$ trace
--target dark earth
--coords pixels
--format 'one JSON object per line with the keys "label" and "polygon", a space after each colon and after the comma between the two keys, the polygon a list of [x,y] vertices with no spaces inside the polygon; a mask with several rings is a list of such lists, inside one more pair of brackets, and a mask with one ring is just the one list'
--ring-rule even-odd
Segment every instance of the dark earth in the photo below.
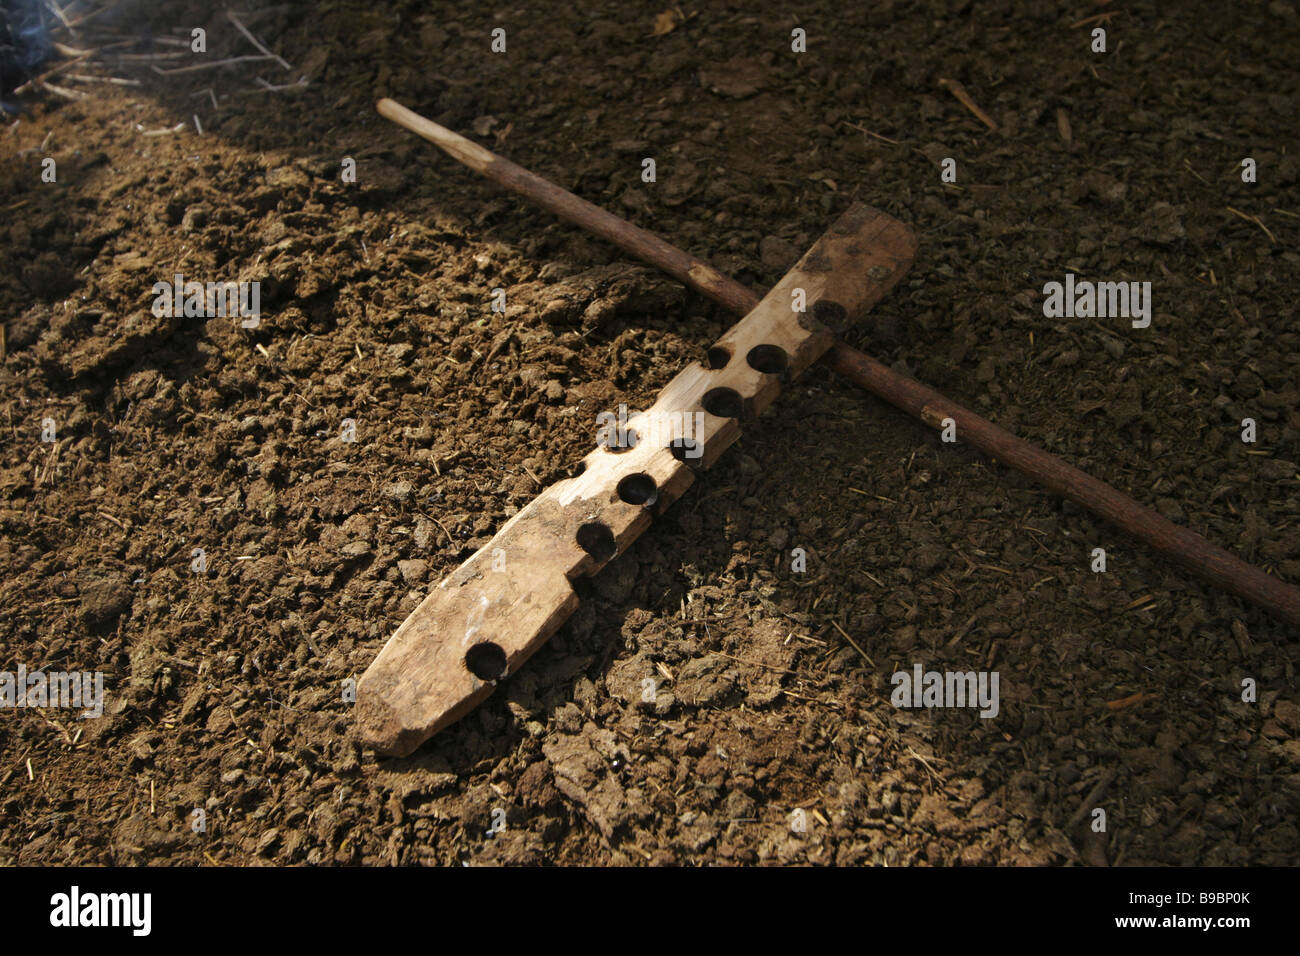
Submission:
{"label": "dark earth", "polygon": [[[387,95],[662,236],[758,290],[774,283],[853,200],[867,202],[916,227],[921,250],[910,274],[846,339],[1286,580],[1300,584],[1300,342],[1294,304],[1300,223],[1295,106],[1300,97],[1300,20],[1295,3],[893,2],[668,6],[667,1],[487,6],[336,0],[237,7],[241,22],[278,56],[160,76],[160,71],[258,54],[218,7],[81,0],[53,35],[67,51],[41,68],[60,91],[28,89],[0,132],[0,316],[6,333],[0,380],[0,669],[102,670],[107,694],[101,719],[55,709],[0,711],[0,864],[492,864],[1285,865],[1300,862],[1300,649],[1294,630],[1206,584],[1016,474],[815,367],[663,518],[595,579],[578,582],[581,610],[485,704],[406,759],[379,758],[359,745],[345,691],[424,594],[593,446],[598,412],[641,407],[736,320],[711,303],[481,179],[373,111]],[[1042,286],[1070,272],[1094,281],[1151,281],[1155,312],[1147,330],[1122,319],[1045,319]],[[261,323],[152,315],[153,284],[178,272],[203,281],[261,281]],[[924,668],[1000,673],[1000,713],[893,707],[891,673]],[[991,131],[939,82],[956,79],[998,126]],[[207,53],[190,52],[192,28],[207,29]],[[494,287],[509,291],[504,315],[489,308]],[[507,52],[490,52],[493,28],[507,30]],[[657,182],[641,181],[642,158],[656,159]]]}

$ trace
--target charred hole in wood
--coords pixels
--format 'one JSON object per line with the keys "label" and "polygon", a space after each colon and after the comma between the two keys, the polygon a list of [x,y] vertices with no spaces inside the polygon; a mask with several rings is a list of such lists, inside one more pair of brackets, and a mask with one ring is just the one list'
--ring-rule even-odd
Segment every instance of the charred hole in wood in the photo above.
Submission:
{"label": "charred hole in wood", "polygon": [[649,474],[639,473],[624,477],[618,484],[617,492],[620,499],[627,504],[647,506],[653,505],[658,497],[657,483]]}
{"label": "charred hole in wood", "polygon": [[762,344],[752,348],[746,356],[746,360],[750,367],[763,374],[781,374],[788,368],[788,356],[784,349],[778,346],[769,344]]}
{"label": "charred hole in wood", "polygon": [[805,311],[803,312],[795,313],[798,326],[805,331],[817,334],[835,334],[834,330],[830,329],[823,323],[817,320],[811,312]]}
{"label": "charred hole in wood", "polygon": [[471,646],[465,656],[464,665],[476,677],[485,682],[493,682],[505,678],[507,669],[507,657],[505,651],[498,645],[492,642],[484,642]]}
{"label": "charred hole in wood", "polygon": [[712,370],[720,370],[726,367],[730,360],[731,356],[731,350],[724,346],[716,345],[708,349],[706,356],[705,363],[706,367]]}
{"label": "charred hole in wood", "polygon": [[576,478],[584,474],[587,468],[586,460],[580,460],[570,468],[567,477],[572,478]]}
{"label": "charred hole in wood", "polygon": [[576,541],[581,548],[599,562],[607,561],[616,554],[617,548],[613,534],[609,527],[600,522],[588,522],[579,528],[576,535]]}
{"label": "charred hole in wood", "polygon": [[701,400],[701,404],[705,411],[717,417],[740,419],[744,413],[744,399],[736,390],[728,387],[713,388],[705,393]]}
{"label": "charred hole in wood", "polygon": [[616,454],[624,453],[636,447],[640,440],[640,434],[631,428],[623,428],[621,432],[608,439],[601,442],[606,451]]}
{"label": "charred hole in wood", "polygon": [[703,456],[703,442],[697,438],[679,438],[672,441],[668,447],[674,459],[685,464],[694,469],[698,468]]}
{"label": "charred hole in wood", "polygon": [[812,314],[815,319],[833,330],[838,334],[845,326],[847,319],[847,310],[840,304],[830,299],[822,299],[813,304]]}

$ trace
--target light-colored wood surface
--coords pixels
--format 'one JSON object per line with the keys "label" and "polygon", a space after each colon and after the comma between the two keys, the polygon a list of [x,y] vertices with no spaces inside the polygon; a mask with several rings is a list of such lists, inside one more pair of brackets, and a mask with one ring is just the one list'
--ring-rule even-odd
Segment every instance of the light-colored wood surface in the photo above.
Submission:
{"label": "light-colored wood surface", "polygon": [[[358,689],[357,716],[363,741],[380,752],[403,756],[481,703],[502,677],[515,673],[573,612],[579,603],[570,580],[593,574],[627,548],[648,527],[654,515],[675,502],[739,435],[742,427],[775,400],[783,381],[802,372],[830,347],[839,328],[875,304],[909,269],[917,245],[911,229],[878,210],[857,204],[844,214],[752,312],[729,330],[709,351],[716,368],[696,362],[677,375],[662,391],[651,409],[628,416],[627,428],[643,439],[622,451],[599,446],[585,458],[582,474],[552,485],[502,527],[494,538],[436,587],[396,631],[362,677]],[[629,476],[646,476],[654,482],[654,494],[645,502],[623,500],[618,488]],[[667,445],[685,425],[699,444],[678,459]],[[719,390],[731,389],[735,410],[712,403]],[[784,371],[766,371],[750,366],[751,353],[764,370],[783,355]],[[794,290],[803,289],[805,312],[793,311]],[[634,479],[643,495],[650,485],[643,477]]]}

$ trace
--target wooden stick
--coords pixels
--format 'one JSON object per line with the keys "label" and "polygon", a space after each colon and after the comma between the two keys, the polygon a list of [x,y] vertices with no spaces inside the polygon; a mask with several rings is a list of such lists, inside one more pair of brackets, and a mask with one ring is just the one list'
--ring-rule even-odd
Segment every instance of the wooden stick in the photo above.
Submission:
{"label": "wooden stick", "polygon": [[[1287,623],[1300,627],[1300,590],[1231,555],[1190,530],[1173,523],[1114,488],[1009,433],[925,385],[893,371],[871,357],[838,341],[821,359],[822,364],[932,427],[940,427],[944,417],[952,417],[960,440],[1005,463],[1040,484],[1111,522],[1195,575],[1258,606]],[[648,232],[576,196],[386,98],[377,104],[380,114],[431,141],[470,168],[667,273],[736,314],[747,314],[760,300],[751,290]]]}
{"label": "wooden stick", "polygon": [[[554,632],[579,605],[571,579],[592,574],[626,550],[659,513],[689,488],[697,468],[706,470],[740,435],[743,426],[775,400],[784,382],[804,371],[835,341],[832,326],[861,316],[900,280],[912,263],[917,244],[912,229],[876,209],[854,204],[766,297],[709,350],[709,362],[692,362],[662,390],[651,409],[632,415],[615,431],[609,422],[597,448],[586,456],[581,474],[550,486],[500,528],[494,537],[430,592],[393,635],[358,682],[356,716],[364,741],[381,752],[404,756],[486,698],[500,678],[517,670]],[[793,311],[795,296],[808,305],[806,311]]]}
{"label": "wooden stick", "polygon": [[1148,544],[1151,548],[1210,583],[1245,599],[1292,625],[1300,625],[1300,590],[1239,559],[1189,529],[1172,522],[1109,485],[1064,462],[1057,457],[1018,438],[921,383],[896,373],[869,356],[846,347],[835,348],[822,359],[824,364],[933,428],[940,429],[946,417],[955,421],[958,439],[1001,461],[1055,493],[1077,503]]}
{"label": "wooden stick", "polygon": [[941,86],[946,88],[974,115],[993,131],[997,130],[997,125],[973,100],[959,81],[942,78],[938,81]]}
{"label": "wooden stick", "polygon": [[[193,65],[165,70],[155,66],[151,68],[160,75],[175,75],[196,72],[242,62],[264,61],[268,59],[275,59],[274,55],[242,55]],[[159,54],[158,58],[168,57],[172,54]]]}
{"label": "wooden stick", "polygon": [[409,110],[390,99],[381,99],[376,106],[381,115],[430,141],[468,167],[560,217],[612,242],[634,256],[654,265],[738,315],[747,314],[760,300],[752,292],[718,272],[709,265],[630,223],[493,153],[473,142]]}
{"label": "wooden stick", "polygon": [[226,15],[230,21],[249,42],[263,54],[277,61],[287,72],[292,70],[291,65],[281,57],[270,50],[255,36],[248,30],[232,11],[227,10]]}

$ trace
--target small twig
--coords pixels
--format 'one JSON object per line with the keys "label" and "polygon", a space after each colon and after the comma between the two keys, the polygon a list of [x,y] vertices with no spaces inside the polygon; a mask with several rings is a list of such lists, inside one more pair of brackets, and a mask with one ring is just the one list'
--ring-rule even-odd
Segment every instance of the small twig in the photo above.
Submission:
{"label": "small twig", "polygon": [[192,46],[193,40],[175,37],[156,36],[147,38],[147,43],[166,45],[178,46],[190,49]]}
{"label": "small twig", "polygon": [[14,88],[14,94],[22,94],[33,88],[37,88],[49,78],[65,71],[87,59],[92,54],[88,53],[84,55],[57,65],[44,73]]}
{"label": "small twig", "polygon": [[128,54],[116,54],[115,59],[120,62],[150,62],[158,60],[171,60],[190,57],[192,54],[180,51],[168,53]]}
{"label": "small twig", "polygon": [[874,132],[858,124],[846,121],[844,124],[863,133],[877,139],[892,145],[901,145],[901,142]]}
{"label": "small twig", "polygon": [[114,39],[130,45],[145,44],[158,44],[184,47],[188,50],[192,45],[192,40],[175,37],[157,36],[143,36],[132,34],[125,34],[104,32],[95,34],[95,39]]}
{"label": "small twig", "polygon": [[998,129],[997,125],[973,100],[960,82],[942,77],[938,82],[942,86],[948,89],[968,110],[993,131]]}
{"label": "small twig", "polygon": [[81,100],[89,98],[88,94],[78,91],[69,89],[47,82],[43,82],[39,84],[40,88],[70,100]]}
{"label": "small twig", "polygon": [[911,747],[907,747],[907,753],[921,764],[930,774],[936,787],[946,794],[952,795],[945,785],[944,780],[927,758],[920,754]]}
{"label": "small twig", "polygon": [[1072,128],[1067,114],[1063,108],[1058,107],[1056,111],[1056,116],[1058,132],[1068,150],[1072,146]]}
{"label": "small twig", "polygon": [[1108,27],[1110,24],[1110,19],[1119,13],[1124,12],[1121,10],[1115,10],[1097,14],[1083,19],[1071,24],[1069,28],[1073,29],[1087,25],[1091,23],[1097,23],[1104,22]]}
{"label": "small twig", "polygon": [[192,97],[208,95],[212,103],[215,110],[219,110],[219,103],[212,88],[209,87],[205,89],[191,94]]}
{"label": "small twig", "polygon": [[1277,244],[1276,238],[1257,216],[1246,214],[1232,207],[1224,207],[1231,213],[1249,222],[1252,222],[1257,225],[1263,230],[1273,244]]}
{"label": "small twig", "polygon": [[1089,809],[1095,806],[1096,802],[1114,779],[1117,774],[1117,770],[1111,769],[1106,771],[1085,797],[1067,823],[1065,829],[1071,830],[1087,816]]}
{"label": "small twig", "polygon": [[1183,161],[1184,166],[1187,170],[1190,173],[1201,182],[1206,185],[1210,185],[1208,180],[1207,180],[1196,171],[1191,165],[1189,161],[1185,158]]}
{"label": "small twig", "polygon": [[840,633],[854,648],[863,658],[874,669],[876,665],[863,650],[847,633],[838,623],[832,620],[832,624]]}
{"label": "small twig", "polygon": [[57,17],[66,29],[73,33],[73,24],[69,21],[61,8],[55,0],[45,0],[47,6]]}
{"label": "small twig", "polygon": [[746,659],[719,651],[713,651],[713,653],[728,659],[758,667],[789,675],[797,676],[796,672],[786,668],[782,668],[759,661]]}
{"label": "small twig", "polygon": [[978,612],[972,614],[964,625],[946,643],[945,647],[951,647],[959,642],[971,629],[977,620],[979,615]]}
{"label": "small twig", "polygon": [[[199,64],[190,66],[164,70],[153,65],[152,70],[161,75],[173,75],[200,71],[240,62],[261,61],[274,58],[273,56],[253,55],[243,55]],[[163,54],[158,57],[170,57],[172,54]]]}
{"label": "small twig", "polygon": [[431,518],[438,526],[442,530],[448,541],[454,547],[455,543],[450,533],[438,518],[430,516]]}
{"label": "small twig", "polygon": [[184,129],[186,124],[182,121],[177,124],[173,127],[154,130],[145,130],[137,124],[137,129],[145,136],[157,136],[173,134],[178,132]]}
{"label": "small twig", "polygon": [[841,706],[839,702],[834,700],[824,700],[820,698],[809,697],[792,691],[787,688],[782,688],[781,693],[789,697],[808,702],[816,703],[831,709],[839,709]]}
{"label": "small twig", "polygon": [[282,58],[273,53],[242,24],[232,11],[226,10],[227,17],[238,30],[260,51],[276,61],[287,71],[292,71],[292,66]]}
{"label": "small twig", "polygon": [[138,80],[114,77],[105,77],[80,74],[68,74],[66,78],[69,80],[88,83],[107,83],[126,86],[139,86],[142,84]]}
{"label": "small twig", "polygon": [[255,78],[258,83],[262,85],[262,89],[241,91],[251,93],[278,92],[304,89],[308,84],[306,77],[300,77],[299,80],[293,83],[278,85],[272,85],[259,76]]}
{"label": "small twig", "polygon": [[80,16],[76,19],[67,24],[70,31],[85,22],[99,15],[112,10],[118,6],[118,3],[112,3],[105,6],[97,7]]}
{"label": "small twig", "polygon": [[1121,613],[1123,613],[1137,609],[1146,610],[1146,606],[1156,602],[1154,595],[1148,594],[1144,594],[1133,600],[1125,607]]}
{"label": "small twig", "polygon": [[1107,702],[1107,708],[1112,712],[1116,712],[1139,704],[1149,699],[1153,699],[1156,695],[1155,694],[1142,691],[1123,698]]}

